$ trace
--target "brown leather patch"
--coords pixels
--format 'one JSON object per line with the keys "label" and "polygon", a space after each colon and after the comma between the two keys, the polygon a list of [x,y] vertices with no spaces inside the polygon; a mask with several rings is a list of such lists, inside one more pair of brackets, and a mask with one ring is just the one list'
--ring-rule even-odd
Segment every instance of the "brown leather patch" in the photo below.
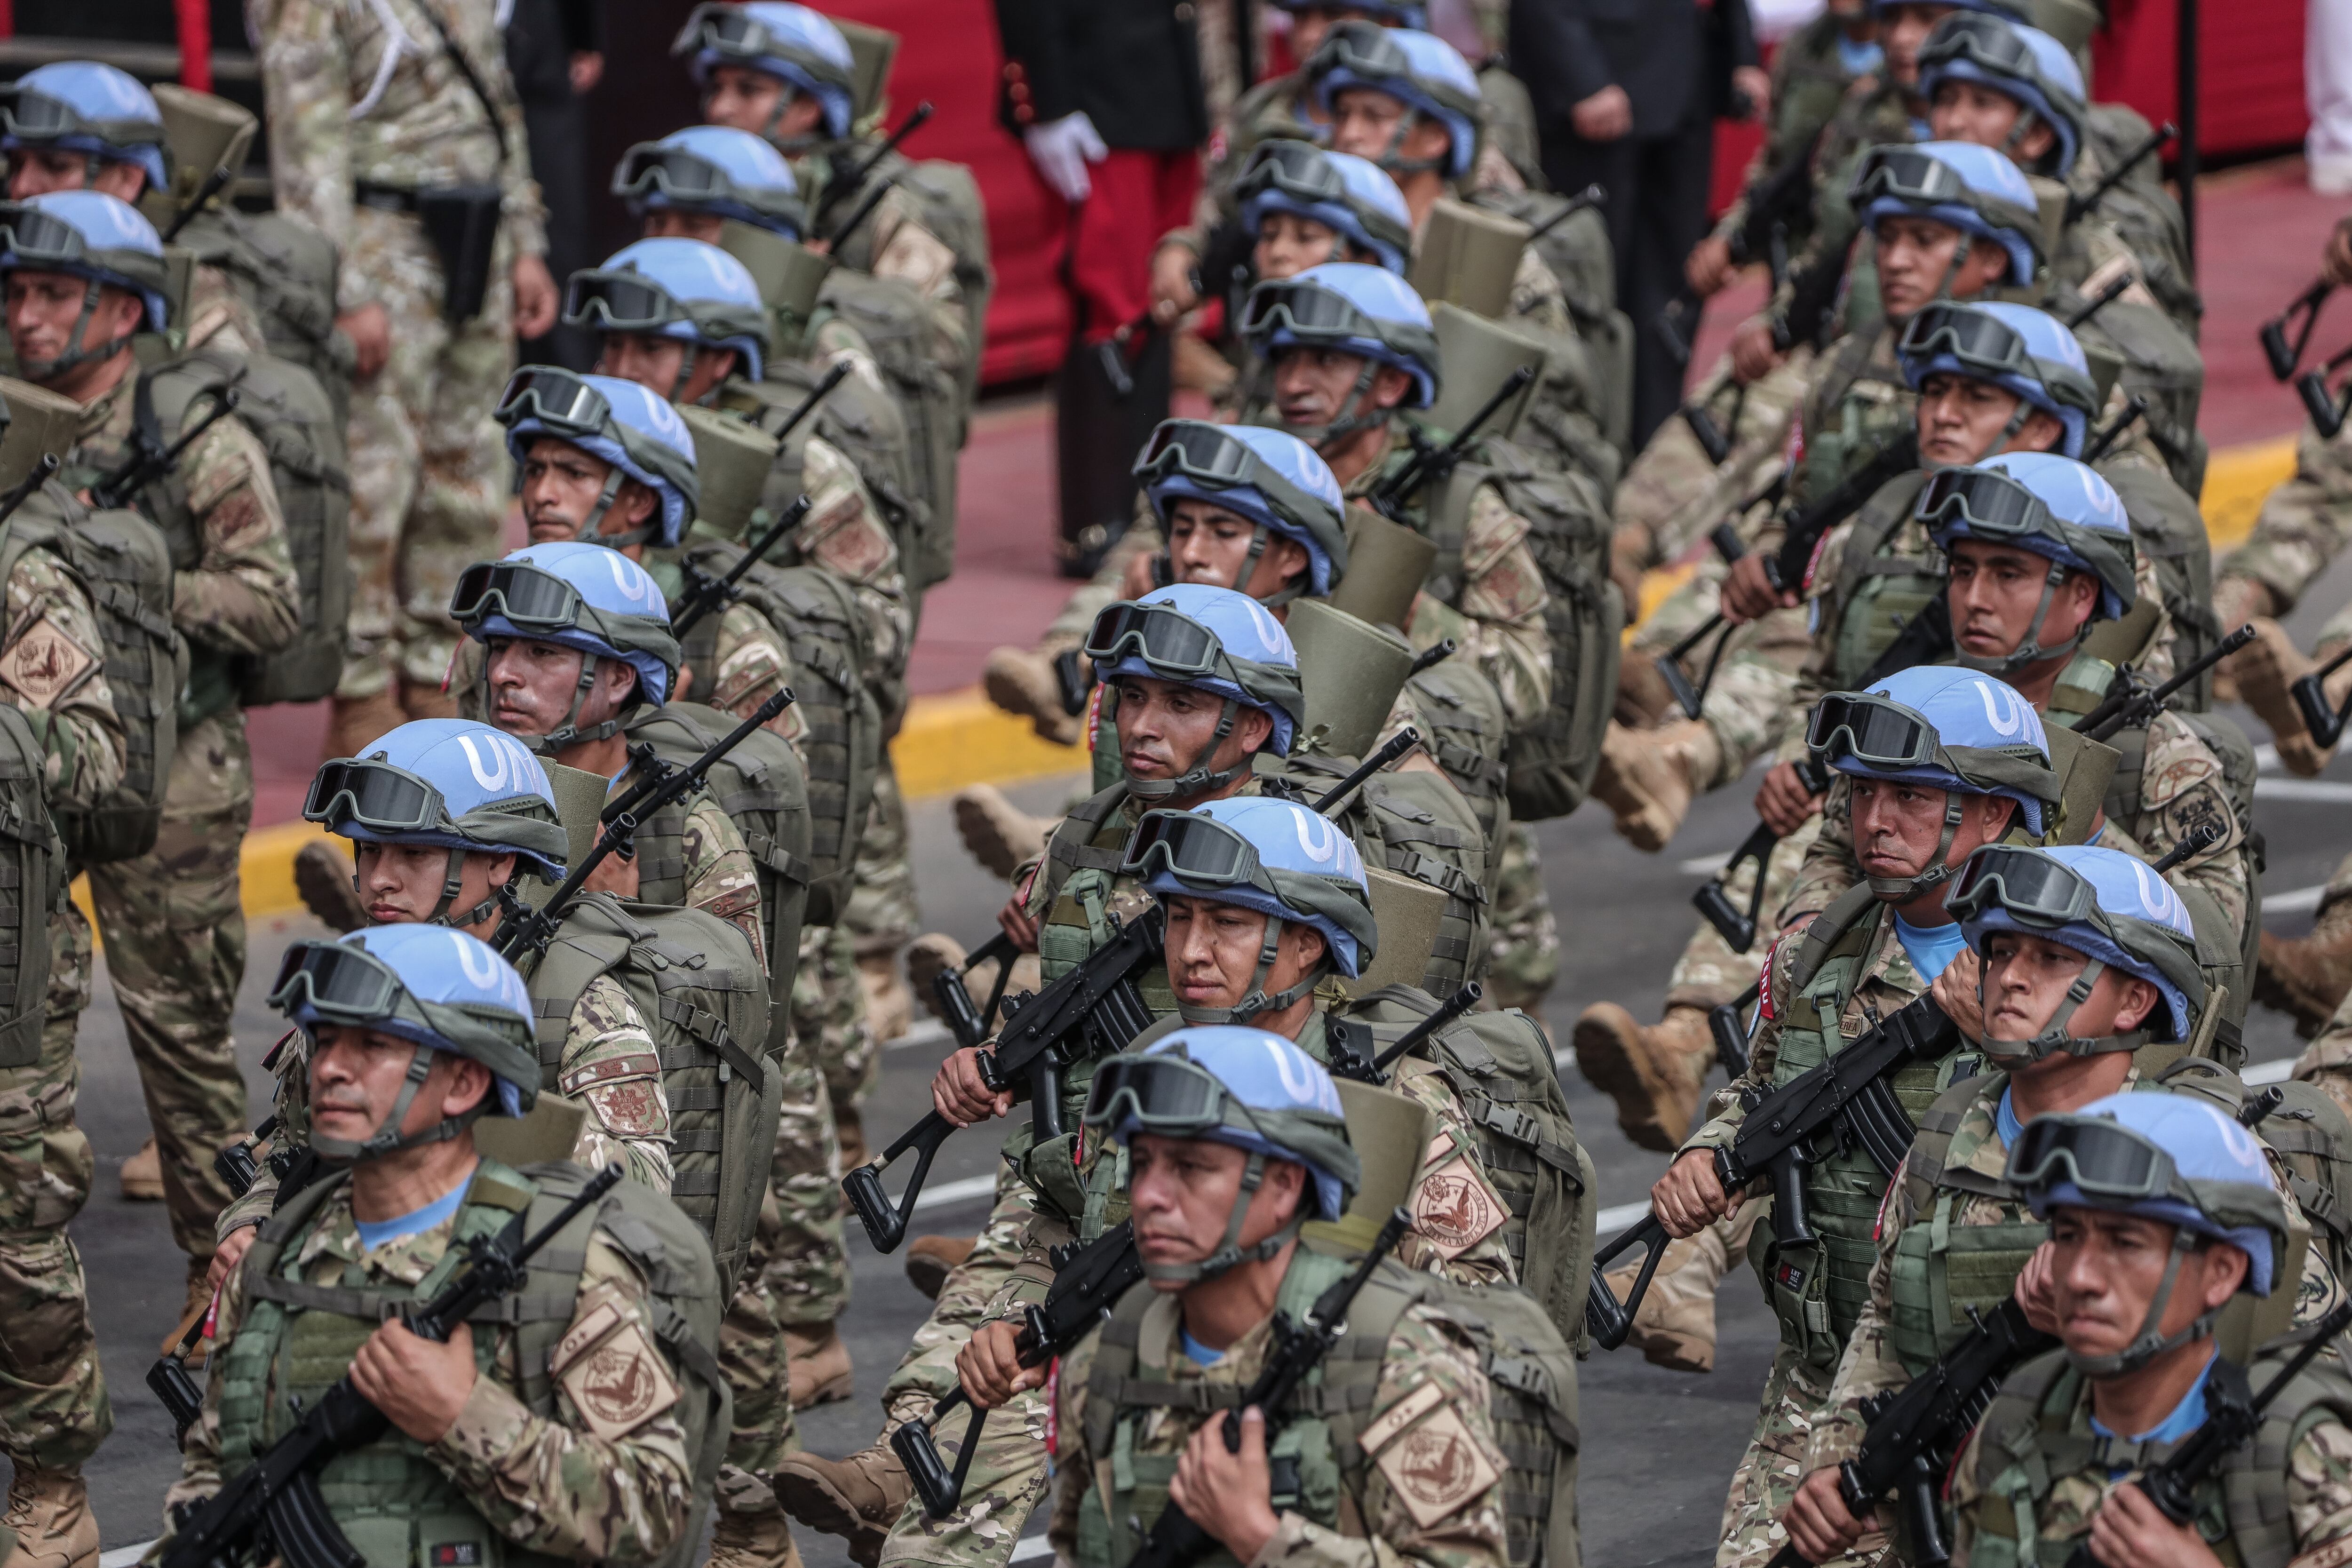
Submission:
{"label": "brown leather patch", "polygon": [[1467,1157],[1459,1157],[1422,1176],[1409,1201],[1413,1229],[1446,1258],[1455,1258],[1503,1226],[1508,1212],[1482,1173]]}
{"label": "brown leather patch", "polygon": [[557,1379],[593,1435],[610,1441],[626,1436],[677,1403],[677,1385],[654,1347],[636,1325],[631,1322],[576,1356]]}

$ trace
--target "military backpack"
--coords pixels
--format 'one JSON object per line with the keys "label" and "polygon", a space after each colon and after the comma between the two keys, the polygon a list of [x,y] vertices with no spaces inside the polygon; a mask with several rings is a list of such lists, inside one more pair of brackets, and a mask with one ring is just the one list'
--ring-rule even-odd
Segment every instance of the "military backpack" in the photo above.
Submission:
{"label": "military backpack", "polygon": [[197,265],[216,268],[261,324],[268,353],[310,374],[327,399],[338,431],[347,427],[356,356],[349,338],[337,331],[335,296],[340,257],[334,242],[307,225],[276,213],[247,214],[216,202],[190,219],[173,242],[191,251]]}
{"label": "military backpack", "polygon": [[48,922],[52,913],[64,908],[69,869],[62,844],[43,801],[47,752],[24,712],[11,703],[0,703],[0,1068],[28,1068],[39,1060],[52,962]]}
{"label": "military backpack", "polygon": [[937,353],[937,330],[925,301],[903,279],[877,278],[843,268],[829,272],[819,293],[819,305],[844,319],[861,333],[898,400],[906,423],[917,489],[928,515],[927,527],[903,564],[914,593],[943,579],[952,571],[958,457],[964,441],[966,402],[958,372]]}

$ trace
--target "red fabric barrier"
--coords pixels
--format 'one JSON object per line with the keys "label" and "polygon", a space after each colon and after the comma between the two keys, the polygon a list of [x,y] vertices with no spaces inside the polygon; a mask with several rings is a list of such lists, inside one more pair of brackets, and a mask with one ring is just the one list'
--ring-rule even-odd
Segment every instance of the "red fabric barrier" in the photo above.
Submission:
{"label": "red fabric barrier", "polygon": [[[2298,145],[2308,125],[2304,79],[2305,8],[2302,0],[2239,0],[2223,5],[2208,1],[2200,6],[2200,144],[2206,157]],[[2109,25],[2093,37],[2095,97],[2129,104],[2156,124],[2174,117],[2177,13],[2172,0],[2108,0]]]}

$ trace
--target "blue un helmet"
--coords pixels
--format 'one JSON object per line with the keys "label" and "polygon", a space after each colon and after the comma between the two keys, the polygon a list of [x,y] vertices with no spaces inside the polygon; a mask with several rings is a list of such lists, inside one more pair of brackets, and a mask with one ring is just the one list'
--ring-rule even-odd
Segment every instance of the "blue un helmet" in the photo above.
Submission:
{"label": "blue un helmet", "polygon": [[449,850],[441,898],[425,923],[467,928],[497,913],[503,900],[495,894],[471,909],[454,912],[467,853],[511,854],[547,881],[562,879],[569,847],[547,772],[523,743],[489,725],[466,719],[412,721],[374,742],[362,758],[330,760],[319,767],[303,808],[303,817],[354,842],[440,847]]}
{"label": "blue un helmet", "polygon": [[[1473,164],[1484,109],[1476,74],[1457,50],[1434,34],[1402,28],[1385,28],[1370,21],[1352,20],[1334,24],[1304,68],[1314,101],[1328,116],[1339,91],[1367,89],[1400,100],[1411,111],[1377,163],[1392,173],[1436,168],[1449,179],[1465,178]],[[1396,147],[1416,115],[1429,117],[1445,127],[1451,143],[1443,163],[1403,160]]]}
{"label": "blue un helmet", "polygon": [[[690,57],[690,68],[698,87],[706,85],[710,68],[722,64],[746,67],[783,81],[793,92],[814,96],[822,104],[825,137],[837,141],[849,136],[855,111],[852,52],[845,37],[830,19],[807,6],[777,0],[754,0],[745,5],[707,0],[696,7],[672,46],[673,57]],[[773,117],[762,135],[775,130]]]}
{"label": "blue un helmet", "polygon": [[[528,546],[495,562],[478,563],[462,573],[447,612],[468,636],[486,644],[495,637],[542,642],[580,650],[584,656],[572,706],[558,728],[542,737],[514,737],[542,757],[579,742],[607,739],[620,730],[618,717],[582,729],[577,723],[581,703],[591,689],[599,659],[619,659],[637,672],[637,684],[623,710],[637,703],[664,704],[682,659],[664,594],[645,569],[617,551],[593,544],[562,542]],[[488,707],[488,663],[483,672],[485,711]]]}
{"label": "blue un helmet", "polygon": [[145,330],[161,333],[169,326],[168,276],[162,242],[152,224],[134,208],[112,196],[89,190],[39,195],[22,204],[0,204],[0,278],[18,269],[54,272],[84,279],[89,286],[67,351],[50,362],[26,364],[26,371],[36,380],[48,380],[87,361],[109,357],[130,347],[129,334],[92,347],[84,341],[104,286],[134,293],[142,303]]}
{"label": "blue un helmet", "polygon": [[129,163],[143,170],[151,189],[167,190],[171,184],[163,119],[152,95],[131,75],[114,67],[93,61],[66,61],[44,65],[23,75],[0,98],[0,152],[43,149],[86,154],[86,180],[94,181],[100,163]]}
{"label": "blue un helmet", "polygon": [[[670,403],[636,383],[601,374],[581,374],[558,366],[533,365],[520,370],[510,380],[494,416],[507,429],[506,446],[520,472],[532,440],[547,437],[568,443],[611,466],[600,495],[575,538],[614,549],[651,542],[673,549],[699,508],[696,447],[683,419]],[[658,503],[654,521],[614,535],[599,531],[625,479],[635,479],[653,491]]]}
{"label": "blue un helmet", "polygon": [[1847,195],[1861,225],[1868,229],[1888,216],[1916,216],[1956,228],[1964,237],[1952,265],[1956,269],[1972,242],[1979,240],[2000,247],[2008,257],[2010,283],[2031,284],[2043,255],[2038,201],[2024,174],[2004,153],[1967,142],[1939,141],[1874,146],[1862,159]]}
{"label": "blue un helmet", "polygon": [[[1246,1151],[1250,1157],[1221,1246],[1211,1257],[1194,1265],[1146,1265],[1146,1277],[1170,1289],[1219,1275],[1240,1263],[1276,1257],[1308,1218],[1339,1219],[1361,1182],[1361,1163],[1349,1143],[1342,1104],[1328,1070],[1295,1043],[1263,1029],[1226,1026],[1181,1027],[1139,1053],[1112,1055],[1096,1068],[1082,1123],[1124,1143],[1139,1134],[1223,1143]],[[1239,1245],[1243,1224],[1268,1158],[1292,1162],[1306,1169],[1315,1202],[1300,1205],[1289,1223],[1248,1250]]]}
{"label": "blue un helmet", "polygon": [[[1258,911],[1269,917],[1253,980],[1242,1001],[1233,1008],[1199,1008],[1179,1003],[1179,1011],[1190,1025],[1245,1023],[1265,1013],[1287,1008],[1310,993],[1327,967],[1354,979],[1377,951],[1377,935],[1362,860],[1347,834],[1335,823],[1300,803],[1268,796],[1213,800],[1190,811],[1157,810],[1144,814],[1126,846],[1120,874],[1139,879],[1150,894],[1199,898]],[[1324,936],[1327,958],[1295,984],[1271,995],[1265,991],[1285,921],[1309,926]]]}
{"label": "blue un helmet", "polygon": [[1252,289],[1241,311],[1240,332],[1254,353],[1269,361],[1285,347],[1302,345],[1363,356],[1365,363],[1349,397],[1350,411],[1327,425],[1285,426],[1316,447],[1387,419],[1388,411],[1371,406],[1369,400],[1378,368],[1383,364],[1402,371],[1412,380],[1402,406],[1425,409],[1436,401],[1441,383],[1439,351],[1428,307],[1407,282],[1380,268],[1352,263],[1324,263],[1288,279],[1263,280]]}
{"label": "blue un helmet", "polygon": [[1929,375],[1948,373],[1990,383],[2017,395],[2021,405],[1999,439],[2011,440],[2036,408],[2051,415],[2064,429],[2060,449],[2068,458],[2081,456],[2090,419],[2098,412],[2098,398],[2086,357],[2073,331],[2055,318],[2033,307],[2004,302],[1936,300],[1919,309],[1904,329],[1897,353],[1906,382],[1916,392]]}
{"label": "blue un helmet", "polygon": [[692,376],[700,347],[733,350],[745,360],[740,371],[749,381],[761,378],[767,345],[767,318],[757,283],[741,262],[718,247],[685,237],[659,237],[637,240],[609,258],[602,267],[573,272],[567,286],[562,321],[602,333],[621,332],[675,338],[686,344],[686,354],[667,395],[674,397]]}
{"label": "blue un helmet", "polygon": [[[2194,929],[2186,906],[2162,876],[2131,855],[2105,847],[1990,845],[1971,854],[1945,900],[1971,950],[1982,954],[1986,940],[1996,931],[2013,931],[2042,938],[2085,954],[2087,964],[2047,1025],[2030,1041],[1980,1041],[1997,1065],[2014,1066],[2062,1053],[2082,1056],[2136,1048],[2154,1037],[2189,1041],[2208,993],[2196,956]],[[2159,1037],[2152,1027],[2093,1038],[2073,1037],[2065,1026],[2107,967],[2146,981],[2158,991],[2167,1008],[2170,1034]]]}
{"label": "blue un helmet", "polygon": [[2110,1356],[2067,1355],[2074,1368],[2091,1377],[2116,1377],[2211,1330],[2214,1312],[2202,1313],[2175,1335],[2164,1336],[2160,1325],[2184,1256],[2203,1239],[2218,1240],[2244,1251],[2250,1265],[2242,1288],[2257,1297],[2296,1283],[2278,1279],[2288,1242],[2288,1214],[2254,1135],[2209,1100],[2192,1095],[2159,1092],[2123,1092],[2095,1100],[2072,1115],[2042,1115],[2027,1123],[2009,1152],[2003,1180],[2022,1192],[2034,1215],[2046,1218],[2054,1207],[2077,1207],[2137,1215],[2178,1227],[2161,1283],[2130,1346]]}
{"label": "blue un helmet", "polygon": [[2072,170],[2083,145],[2088,100],[2080,68],[2064,45],[2045,32],[1997,14],[1958,13],[1940,21],[1926,41],[1919,55],[1919,95],[1932,103],[1941,82],[1964,79],[1989,87],[2017,102],[2022,110],[2001,150],[2011,153],[2037,118],[2052,131],[2056,142],[2049,172],[2063,180]]}
{"label": "blue un helmet", "polygon": [[[331,1163],[344,1164],[456,1137],[483,1113],[520,1116],[530,1109],[540,1089],[532,1008],[525,984],[511,964],[488,945],[463,931],[414,924],[371,927],[333,941],[298,941],[288,952],[267,1001],[313,1038],[323,1025],[371,1030],[410,1041],[415,1047],[402,1089],[382,1126],[362,1142],[310,1134],[310,1146]],[[492,1075],[496,1091],[467,1110],[410,1136],[399,1131],[438,1050],[479,1061]]]}
{"label": "blue un helmet", "polygon": [[626,200],[632,216],[641,218],[650,210],[672,210],[736,219],[796,242],[803,237],[807,216],[788,162],[770,142],[751,132],[729,127],[705,125],[687,128],[657,141],[632,145],[615,169],[611,193]]}
{"label": "blue un helmet", "polygon": [[[1175,500],[1196,499],[1241,516],[1256,524],[1252,543],[1235,584],[1245,586],[1272,534],[1294,540],[1307,551],[1310,562],[1305,593],[1325,598],[1348,564],[1348,543],[1343,525],[1345,501],[1339,484],[1318,454],[1295,437],[1268,428],[1185,419],[1163,420],[1145,447],[1133,470],[1165,532]],[[1301,589],[1292,585],[1259,601],[1272,607],[1300,596]]]}
{"label": "blue un helmet", "polygon": [[1234,186],[1244,232],[1255,237],[1269,213],[1290,213],[1334,230],[1349,244],[1372,254],[1383,268],[1402,278],[1412,249],[1411,211],[1393,179],[1380,167],[1359,156],[1319,149],[1308,142],[1283,138],[1263,142],[1250,153]]}
{"label": "blue un helmet", "polygon": [[1313,10],[1357,13],[1384,26],[1426,30],[1427,25],[1427,7],[1416,0],[1271,0],[1276,9],[1293,14]]}
{"label": "blue un helmet", "polygon": [[[2074,458],[2042,453],[2006,453],[1967,468],[1942,469],[1931,477],[1914,510],[1939,547],[1948,552],[1956,540],[1971,539],[2030,552],[2051,561],[2035,616],[2016,650],[1990,659],[1960,652],[1958,660],[1968,668],[2004,675],[2073,651],[2099,618],[2121,618],[2136,600],[2136,549],[2126,511],[2105,478]],[[2051,646],[2042,642],[2043,623],[2057,589],[2070,571],[2084,571],[2096,577],[2101,590],[2090,616],[2070,638]]]}
{"label": "blue un helmet", "polygon": [[1175,780],[1128,780],[1129,793],[1148,801],[1187,795],[1222,787],[1250,768],[1246,758],[1231,770],[1210,770],[1209,759],[1232,729],[1242,707],[1265,711],[1274,725],[1267,749],[1286,755],[1305,716],[1296,651],[1281,624],[1261,604],[1242,593],[1211,585],[1178,584],[1156,590],[1139,601],[1113,603],[1097,616],[1084,649],[1098,681],[1108,684],[1126,676],[1162,679],[1213,692],[1226,700],[1221,721],[1201,755]]}
{"label": "blue un helmet", "polygon": [[1949,792],[1942,835],[1932,862],[1917,876],[1906,879],[1868,878],[1881,900],[1904,902],[1949,880],[1955,869],[1947,864],[1962,816],[1961,795],[1992,795],[2017,801],[2027,833],[2043,836],[2062,794],[2041,720],[2026,697],[1990,676],[1948,666],[1920,666],[1899,672],[1863,692],[1831,692],[1815,706],[1809,722],[1807,744],[1817,763],[1850,775],[1926,784]]}

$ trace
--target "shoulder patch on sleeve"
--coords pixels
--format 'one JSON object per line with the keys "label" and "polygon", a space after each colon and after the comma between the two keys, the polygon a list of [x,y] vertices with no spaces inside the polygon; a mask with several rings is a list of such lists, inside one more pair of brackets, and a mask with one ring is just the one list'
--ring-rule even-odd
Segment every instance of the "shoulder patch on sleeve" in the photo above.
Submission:
{"label": "shoulder patch on sleeve", "polygon": [[26,707],[37,710],[46,710],[75,686],[96,666],[97,660],[45,616],[0,655],[0,680],[22,698]]}
{"label": "shoulder patch on sleeve", "polygon": [[2345,1568],[2346,1564],[2352,1563],[2352,1535],[2327,1542],[2292,1560],[2288,1568]]}
{"label": "shoulder patch on sleeve", "polygon": [[[555,1376],[593,1436],[607,1441],[625,1437],[675,1405],[678,1395],[678,1385],[648,1339],[634,1321],[628,1321],[576,1352]],[[616,1310],[607,1304],[593,1312],[575,1332],[587,1329],[599,1313]]]}
{"label": "shoulder patch on sleeve", "polygon": [[659,1077],[659,1057],[647,1052],[632,1052],[583,1064],[563,1074],[558,1081],[558,1091],[567,1096],[576,1095],[583,1087],[619,1079]]}
{"label": "shoulder patch on sleeve", "polygon": [[1375,1462],[1418,1526],[1425,1530],[1462,1510],[1486,1493],[1500,1474],[1458,1415],[1450,1406],[1409,1428],[1380,1452]]}
{"label": "shoulder patch on sleeve", "polygon": [[1467,1154],[1459,1154],[1421,1175],[1409,1201],[1413,1230],[1445,1258],[1453,1259],[1503,1226],[1508,1212],[1484,1173]]}

